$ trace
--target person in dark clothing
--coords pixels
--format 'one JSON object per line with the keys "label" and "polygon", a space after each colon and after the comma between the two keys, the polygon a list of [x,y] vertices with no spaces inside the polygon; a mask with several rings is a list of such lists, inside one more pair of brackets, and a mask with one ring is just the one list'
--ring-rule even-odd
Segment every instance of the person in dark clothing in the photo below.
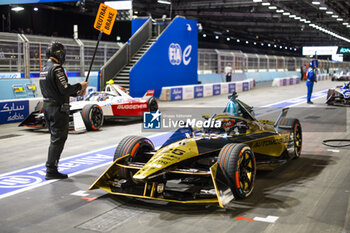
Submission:
{"label": "person in dark clothing", "polygon": [[44,117],[51,135],[50,144],[48,151],[48,156],[46,164],[46,174],[45,179],[64,179],[69,177],[65,174],[63,174],[58,171],[58,163],[68,135],[69,117],[69,96],[81,96],[85,95],[86,89],[89,83],[84,81],[73,85],[68,84],[68,79],[62,66],[65,61],[65,56],[66,52],[64,46],[58,42],[53,42],[48,46],[46,54],[48,59],[40,74],[40,86],[44,101],[43,110],[44,108]]}

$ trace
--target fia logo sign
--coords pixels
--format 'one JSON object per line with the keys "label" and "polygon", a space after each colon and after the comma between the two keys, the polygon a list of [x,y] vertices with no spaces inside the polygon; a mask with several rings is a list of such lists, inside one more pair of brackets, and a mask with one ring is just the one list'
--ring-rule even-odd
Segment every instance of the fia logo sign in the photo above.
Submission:
{"label": "fia logo sign", "polygon": [[161,127],[161,114],[158,109],[157,112],[144,112],[143,119],[143,128],[146,129],[160,129]]}
{"label": "fia logo sign", "polygon": [[191,59],[190,55],[192,50],[192,45],[188,45],[183,52],[181,46],[177,43],[171,43],[169,47],[168,56],[169,56],[169,60],[172,65],[180,65],[182,62],[183,60],[183,64],[187,66],[190,63]]}

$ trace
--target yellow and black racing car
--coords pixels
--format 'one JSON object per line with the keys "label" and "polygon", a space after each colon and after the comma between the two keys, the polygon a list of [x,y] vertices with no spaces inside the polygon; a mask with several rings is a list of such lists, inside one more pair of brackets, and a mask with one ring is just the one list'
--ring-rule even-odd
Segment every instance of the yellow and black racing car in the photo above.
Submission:
{"label": "yellow and black racing car", "polygon": [[[232,95],[230,101],[223,114],[211,116],[203,116],[208,120],[216,123],[209,127],[195,130],[191,128],[178,129],[175,133],[184,135],[180,140],[173,141],[169,140],[156,150],[149,139],[137,136],[128,136],[121,141],[116,149],[113,163],[95,182],[89,189],[100,188],[112,194],[133,197],[183,203],[216,203],[223,207],[234,199],[243,199],[249,196],[253,191],[256,173],[256,169],[270,169],[291,159],[295,159],[300,156],[302,147],[302,129],[298,119],[286,118],[288,109],[283,109],[276,122],[261,120],[255,118],[251,107],[238,100],[236,95]],[[231,112],[233,106],[236,113]]]}

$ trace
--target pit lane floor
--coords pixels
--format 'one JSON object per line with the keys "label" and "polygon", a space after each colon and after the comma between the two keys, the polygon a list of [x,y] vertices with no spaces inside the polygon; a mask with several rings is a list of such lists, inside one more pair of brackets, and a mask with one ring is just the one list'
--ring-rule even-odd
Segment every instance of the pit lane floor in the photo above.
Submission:
{"label": "pit lane floor", "polygon": [[[86,192],[88,188],[101,173],[106,169],[107,165],[72,176],[66,180],[53,182],[0,199],[0,232],[140,232],[293,232],[350,232],[350,170],[350,148],[333,149],[322,145],[322,140],[328,138],[348,138],[349,126],[347,121],[344,130],[339,132],[338,126],[328,125],[328,132],[312,132],[312,130],[303,133],[303,151],[300,159],[292,161],[270,172],[258,172],[253,194],[246,200],[232,203],[227,209],[221,209],[215,205],[182,205],[122,198],[107,194],[101,190]],[[49,139],[48,133],[20,128],[16,124],[0,125],[0,175],[6,173],[40,164],[45,162]],[[141,135],[141,122],[109,123],[100,131],[81,134],[70,134],[61,159],[102,148],[115,146],[125,135]],[[305,82],[298,85],[278,88],[261,88],[239,94],[240,99],[253,106],[263,106],[305,95],[306,91]],[[297,107],[304,107],[300,117],[302,125],[309,124],[310,120],[319,121],[324,115],[338,118],[337,108],[326,108],[325,96],[314,100],[314,105],[301,104]],[[180,106],[226,106],[227,95],[177,102],[161,102],[159,107]],[[329,80],[316,83],[314,93],[337,85]],[[318,107],[325,107],[324,114],[306,119]]]}

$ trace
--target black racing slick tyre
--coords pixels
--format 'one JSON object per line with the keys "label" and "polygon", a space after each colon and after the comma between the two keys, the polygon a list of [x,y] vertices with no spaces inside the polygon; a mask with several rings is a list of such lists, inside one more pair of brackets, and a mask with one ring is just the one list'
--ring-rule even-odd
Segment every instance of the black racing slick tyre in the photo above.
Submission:
{"label": "black racing slick tyre", "polygon": [[102,108],[98,105],[94,104],[85,105],[82,111],[81,114],[87,130],[90,131],[95,131],[99,130],[102,125],[104,120]]}
{"label": "black racing slick tyre", "polygon": [[[130,156],[127,161],[130,162],[146,162],[149,160],[151,156],[147,155],[145,155],[145,152],[149,152],[154,150],[154,146],[152,142],[148,139],[143,137],[135,136],[127,136],[121,140],[116,149],[115,152],[113,160],[114,161],[119,158],[124,156],[130,154]],[[129,169],[121,168],[120,171],[120,176],[124,178],[129,178],[130,174],[128,170]]]}
{"label": "black racing slick tyre", "polygon": [[243,199],[249,196],[252,192],[254,188],[255,179],[256,173],[256,163],[254,154],[250,147],[244,144],[237,144],[231,143],[225,145],[221,150],[218,157],[218,164],[222,170],[225,176],[236,199]]}
{"label": "black racing slick tyre", "polygon": [[288,145],[287,150],[287,155],[289,159],[297,159],[300,157],[302,148],[302,130],[301,125],[298,119],[294,118],[285,118],[282,125],[285,127],[290,129],[290,136]]}
{"label": "black racing slick tyre", "polygon": [[334,93],[334,89],[329,89],[327,95],[326,103],[329,105],[334,105],[334,99],[335,101]]}
{"label": "black racing slick tyre", "polygon": [[158,105],[157,101],[155,97],[152,97],[148,99],[147,102],[148,110],[151,112],[156,112],[158,109]]}

